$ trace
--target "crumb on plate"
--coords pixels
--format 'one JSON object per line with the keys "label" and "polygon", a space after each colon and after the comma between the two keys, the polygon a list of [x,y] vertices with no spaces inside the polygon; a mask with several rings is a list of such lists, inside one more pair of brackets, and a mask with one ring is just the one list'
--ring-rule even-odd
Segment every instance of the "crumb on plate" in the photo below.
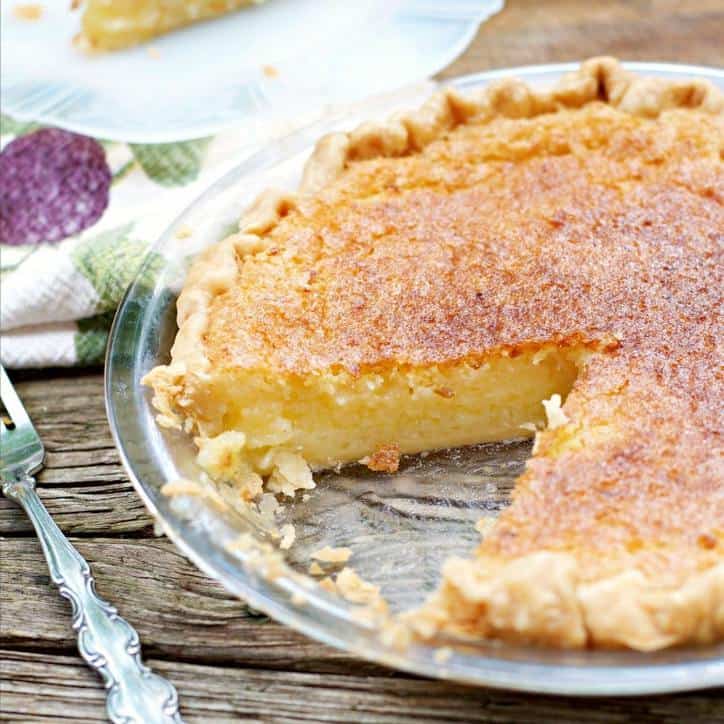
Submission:
{"label": "crumb on plate", "polygon": [[23,3],[17,4],[13,7],[13,15],[16,19],[24,21],[38,21],[44,15],[44,6],[39,3]]}
{"label": "crumb on plate", "polygon": [[359,461],[371,470],[379,472],[386,472],[391,473],[395,472],[399,469],[400,455],[400,447],[396,444],[386,444],[378,447],[373,454]]}
{"label": "crumb on plate", "polygon": [[495,523],[496,519],[492,516],[488,516],[480,519],[475,523],[475,528],[478,533],[483,537],[489,534]]}
{"label": "crumb on plate", "polygon": [[319,576],[325,573],[324,569],[314,560],[310,565],[308,570],[310,575]]}
{"label": "crumb on plate", "polygon": [[282,539],[280,543],[280,548],[287,550],[292,546],[294,542],[296,537],[296,533],[295,528],[293,524],[289,523],[282,526],[281,531]]}
{"label": "crumb on plate", "polygon": [[335,547],[326,546],[321,549],[312,553],[311,558],[318,561],[329,563],[346,563],[350,558],[352,554],[351,549],[344,547],[335,548]]}
{"label": "crumb on plate", "polygon": [[369,605],[376,604],[381,598],[379,587],[361,578],[353,568],[345,568],[337,575],[336,584],[338,592],[347,600],[352,603]]}

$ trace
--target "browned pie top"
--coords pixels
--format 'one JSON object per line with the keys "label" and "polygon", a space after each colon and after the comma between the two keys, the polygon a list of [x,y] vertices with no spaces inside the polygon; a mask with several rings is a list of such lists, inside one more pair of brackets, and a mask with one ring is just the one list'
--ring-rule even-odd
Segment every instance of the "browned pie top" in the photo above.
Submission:
{"label": "browned pie top", "polygon": [[353,162],[334,184],[290,212],[270,233],[273,247],[240,262],[238,284],[212,301],[204,346],[212,365],[262,366],[297,373],[338,366],[354,371],[391,363],[443,363],[545,340],[602,341],[607,347],[580,377],[565,406],[571,424],[545,434],[510,510],[482,550],[507,557],[539,549],[586,550],[593,568],[618,570],[624,557],[634,555],[646,571],[675,576],[721,559],[724,540],[724,471],[722,457],[722,258],[724,246],[724,132],[720,119],[690,110],[668,111],[655,120],[633,117],[599,102],[534,118],[464,124],[412,156]]}
{"label": "browned pie top", "polygon": [[483,125],[465,124],[414,156],[355,162],[332,187],[292,212],[271,231],[272,249],[244,259],[236,286],[212,301],[205,351],[215,365],[261,366],[301,373],[337,365],[353,370],[390,361],[424,364],[454,360],[503,344],[572,336],[599,338],[622,333],[626,349],[649,353],[666,345],[696,353],[703,342],[693,330],[714,334],[712,314],[721,293],[714,276],[720,273],[724,184],[720,154],[723,132],[713,118],[685,111],[669,113],[659,122],[632,117],[594,102],[582,110],[564,111],[527,120],[498,120]]}

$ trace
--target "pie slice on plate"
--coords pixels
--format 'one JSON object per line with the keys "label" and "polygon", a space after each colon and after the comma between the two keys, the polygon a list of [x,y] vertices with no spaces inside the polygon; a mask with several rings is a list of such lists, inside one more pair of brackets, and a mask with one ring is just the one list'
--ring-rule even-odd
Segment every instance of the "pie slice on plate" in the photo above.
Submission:
{"label": "pie slice on plate", "polygon": [[74,0],[73,6],[84,5],[79,42],[89,50],[110,51],[137,45],[155,37],[194,23],[215,18],[247,6],[262,4],[263,0]]}
{"label": "pie slice on plate", "polygon": [[550,91],[538,92],[517,81],[505,80],[470,98],[445,90],[417,111],[322,138],[308,164],[298,193],[266,192],[244,216],[238,232],[200,255],[178,301],[179,328],[170,364],[155,368],[144,381],[154,388],[159,423],[195,435],[201,465],[218,478],[235,479],[246,496],[312,487],[311,471],[361,459],[375,469],[394,470],[400,454],[535,434],[534,452],[507,508],[473,557],[448,561],[439,591],[406,619],[423,638],[446,632],[563,647],[622,646],[645,650],[724,639],[724,462],[722,442],[722,310],[724,229],[724,97],[707,82],[672,82],[634,76],[610,58],[590,59]]}

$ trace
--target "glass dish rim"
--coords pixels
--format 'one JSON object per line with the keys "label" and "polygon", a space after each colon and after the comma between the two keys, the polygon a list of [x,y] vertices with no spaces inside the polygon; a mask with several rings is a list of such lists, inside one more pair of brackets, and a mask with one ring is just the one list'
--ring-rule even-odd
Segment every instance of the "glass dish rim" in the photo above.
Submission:
{"label": "glass dish rim", "polygon": [[[700,689],[724,684],[724,646],[718,645],[701,650],[691,649],[698,659],[662,663],[660,654],[641,654],[634,652],[565,652],[500,646],[501,654],[517,654],[523,658],[473,654],[456,651],[442,662],[436,655],[439,647],[417,644],[403,651],[382,643],[372,629],[351,618],[348,608],[327,594],[313,595],[314,606],[291,599],[301,596],[308,599],[310,591],[293,576],[267,580],[234,563],[221,549],[173,511],[160,491],[143,478],[125,441],[118,414],[119,399],[128,397],[129,389],[116,348],[128,308],[137,283],[130,286],[116,314],[109,337],[105,369],[105,401],[112,435],[125,469],[140,498],[174,544],[203,571],[258,610],[312,638],[372,661],[413,673],[460,682],[535,693],[589,696],[654,694]],[[288,150],[280,153],[273,146],[291,146],[300,152],[334,124],[345,121],[343,113],[293,132],[281,142],[266,145],[214,183],[182,211],[151,249],[160,250],[183,224],[186,216],[253,172],[260,171],[290,156]],[[505,68],[446,79],[437,85],[464,89],[513,75],[534,82],[536,77],[574,71],[581,63],[575,62]],[[724,85],[724,71],[715,68],[667,63],[630,62],[624,66],[639,73],[706,77]],[[148,405],[148,394],[138,389],[139,370],[131,365],[131,393],[140,405]],[[672,651],[665,651],[662,658],[671,657]],[[150,449],[154,443],[145,440]]]}

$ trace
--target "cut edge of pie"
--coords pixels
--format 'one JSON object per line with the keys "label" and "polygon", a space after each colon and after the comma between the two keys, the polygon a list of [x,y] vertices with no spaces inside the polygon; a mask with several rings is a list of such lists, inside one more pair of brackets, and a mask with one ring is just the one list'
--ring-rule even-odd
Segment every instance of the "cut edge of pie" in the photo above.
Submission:
{"label": "cut edge of pie", "polygon": [[[289,494],[313,486],[310,468],[321,468],[375,454],[377,449],[350,449],[346,455],[303,454],[308,440],[293,439],[266,419],[254,454],[241,453],[250,449],[249,434],[236,429],[224,393],[242,382],[233,364],[220,365],[208,357],[206,339],[214,314],[213,303],[240,282],[240,268],[254,257],[275,254],[273,231],[295,210],[333,186],[352,163],[378,158],[408,158],[472,119],[478,124],[501,118],[530,119],[600,101],[631,116],[654,119],[666,111],[685,108],[720,117],[724,115],[724,96],[707,81],[666,81],[633,75],[612,58],[593,58],[548,91],[537,91],[516,80],[503,80],[470,97],[447,89],[432,97],[419,111],[396,116],[385,123],[365,123],[350,133],[335,133],[321,139],[307,164],[298,193],[270,190],[262,194],[241,219],[239,232],[207,250],[194,262],[177,305],[179,329],[170,364],[155,368],[142,381],[153,387],[159,424],[195,434],[202,465],[215,477],[236,479],[246,497],[253,499],[262,489]],[[452,559],[445,566],[441,587],[420,610],[405,615],[405,620],[422,639],[448,632],[565,647],[623,646],[647,651],[678,644],[710,642],[724,637],[724,565],[719,554],[716,562],[673,583],[657,580],[634,568],[594,578],[577,557],[564,551],[543,549],[518,556],[500,556],[481,550],[475,559]],[[527,370],[535,369],[532,360],[549,358],[566,369],[537,400],[537,413],[530,411],[527,399],[509,425],[518,429],[540,427],[546,418],[540,401],[554,393],[565,395],[593,357],[615,352],[620,341],[615,333],[486,349],[482,355],[427,364],[408,360],[401,364],[381,363],[349,368],[313,370],[313,385],[330,385],[332,398],[346,395],[360,385],[370,388],[398,374],[400,391],[407,386],[412,397],[417,384],[432,391],[433,410],[462,397],[447,380],[450,374],[488,369],[489,364],[514,365],[517,358]],[[262,407],[278,395],[287,400],[308,387],[305,371],[288,360],[288,369],[262,369],[254,359],[249,367],[257,377],[243,394],[256,396]],[[536,438],[536,451],[554,457],[576,443],[566,430],[566,415],[549,403],[548,428]],[[498,428],[488,436],[478,428],[476,440],[443,439],[438,448],[511,436]],[[386,438],[378,444],[394,443],[403,452],[418,452],[429,447]],[[302,289],[311,281],[306,277],[289,281]],[[420,381],[432,366],[436,379]],[[396,403],[384,410],[385,415],[400,406]],[[600,435],[610,434],[602,423]],[[532,472],[524,474],[529,487]],[[593,429],[592,444],[599,442]]]}

